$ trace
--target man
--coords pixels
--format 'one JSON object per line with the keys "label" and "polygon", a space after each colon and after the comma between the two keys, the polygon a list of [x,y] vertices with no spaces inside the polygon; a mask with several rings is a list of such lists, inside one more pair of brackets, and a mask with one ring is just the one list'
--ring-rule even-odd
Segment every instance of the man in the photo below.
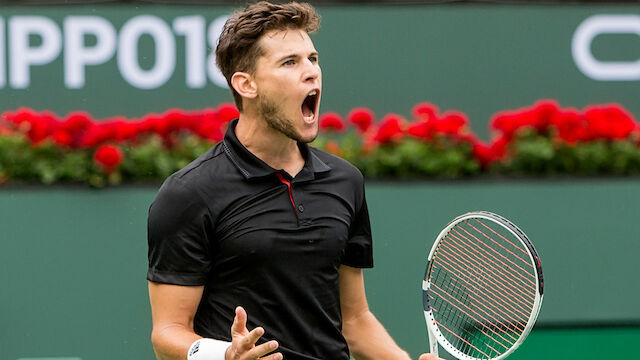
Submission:
{"label": "man", "polygon": [[[230,124],[224,139],[205,154],[166,180],[149,211],[149,289],[153,320],[152,342],[158,359],[223,360],[241,359],[288,360],[347,360],[350,354],[357,359],[409,359],[407,353],[400,349],[368,309],[361,268],[372,267],[371,235],[362,175],[357,169],[343,160],[308,146],[318,135],[318,112],[321,93],[321,73],[317,53],[308,34],[317,31],[320,19],[311,5],[294,3],[279,6],[261,1],[230,17],[223,30],[216,51],[217,61],[231,88],[240,116]],[[435,359],[432,355],[422,354],[420,360]]]}

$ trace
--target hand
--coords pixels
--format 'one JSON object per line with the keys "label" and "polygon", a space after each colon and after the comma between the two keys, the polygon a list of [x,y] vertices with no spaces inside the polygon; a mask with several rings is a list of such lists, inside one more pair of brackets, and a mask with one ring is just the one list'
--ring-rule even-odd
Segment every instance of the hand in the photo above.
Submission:
{"label": "hand", "polygon": [[419,360],[444,360],[431,353],[425,353],[421,355],[420,354]]}
{"label": "hand", "polygon": [[235,311],[235,317],[231,329],[232,344],[227,350],[225,356],[225,360],[280,360],[283,358],[281,353],[276,353],[263,357],[261,357],[277,349],[279,344],[274,340],[257,346],[254,344],[264,333],[263,327],[257,327],[249,332],[246,326],[247,320],[247,315],[245,311],[242,307],[237,307]]}

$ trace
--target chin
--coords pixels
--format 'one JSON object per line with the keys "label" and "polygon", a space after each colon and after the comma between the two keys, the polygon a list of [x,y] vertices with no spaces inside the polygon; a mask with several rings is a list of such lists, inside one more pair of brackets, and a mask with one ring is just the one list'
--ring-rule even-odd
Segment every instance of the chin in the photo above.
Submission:
{"label": "chin", "polygon": [[316,121],[316,125],[311,129],[307,129],[298,132],[298,139],[300,142],[307,143],[313,142],[317,137],[319,134],[319,130]]}
{"label": "chin", "polygon": [[307,144],[312,142],[317,138],[318,134],[318,132],[317,131],[312,134],[308,134],[302,135],[304,134],[299,134],[298,139],[297,139],[299,142]]}

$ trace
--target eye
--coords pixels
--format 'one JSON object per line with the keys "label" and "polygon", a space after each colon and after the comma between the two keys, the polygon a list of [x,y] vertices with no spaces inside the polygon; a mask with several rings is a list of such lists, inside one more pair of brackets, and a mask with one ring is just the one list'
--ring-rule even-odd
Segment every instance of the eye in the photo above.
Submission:
{"label": "eye", "polygon": [[309,58],[310,62],[314,63],[314,64],[318,62],[318,56],[312,56],[310,57]]}
{"label": "eye", "polygon": [[286,61],[282,64],[285,66],[291,66],[295,64],[295,61],[292,59]]}

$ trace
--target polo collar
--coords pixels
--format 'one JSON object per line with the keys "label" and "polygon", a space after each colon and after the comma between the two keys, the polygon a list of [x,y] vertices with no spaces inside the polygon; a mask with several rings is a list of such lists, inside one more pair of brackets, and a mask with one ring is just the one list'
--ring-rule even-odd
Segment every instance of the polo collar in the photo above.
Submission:
{"label": "polo collar", "polygon": [[[291,177],[281,169],[275,169],[271,167],[248,150],[244,146],[237,138],[235,131],[238,119],[236,119],[230,122],[223,140],[223,149],[234,165],[243,175],[247,179],[264,177],[279,173]],[[332,169],[312,152],[307,144],[298,142],[297,144],[305,161],[303,169],[298,173],[294,179],[296,181],[305,181],[314,179],[316,174],[326,172]]]}

